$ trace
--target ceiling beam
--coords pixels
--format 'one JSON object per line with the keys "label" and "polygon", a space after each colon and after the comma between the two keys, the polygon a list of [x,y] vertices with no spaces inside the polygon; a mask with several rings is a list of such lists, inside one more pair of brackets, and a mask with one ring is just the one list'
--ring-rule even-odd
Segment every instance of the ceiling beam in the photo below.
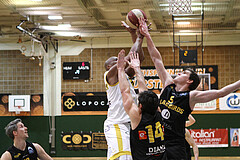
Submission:
{"label": "ceiling beam", "polygon": [[228,5],[225,16],[223,23],[224,24],[228,23],[234,12],[233,7],[234,6],[236,5],[236,1],[235,0],[231,0]]}
{"label": "ceiling beam", "polygon": [[103,15],[101,13],[98,9],[91,9],[87,8],[94,5],[90,3],[92,3],[92,1],[90,0],[77,0],[77,1],[82,9],[88,14],[88,16],[92,17],[92,18],[95,22],[98,25],[104,27],[102,28],[107,28],[108,26],[106,22],[100,22],[99,19],[104,19]]}

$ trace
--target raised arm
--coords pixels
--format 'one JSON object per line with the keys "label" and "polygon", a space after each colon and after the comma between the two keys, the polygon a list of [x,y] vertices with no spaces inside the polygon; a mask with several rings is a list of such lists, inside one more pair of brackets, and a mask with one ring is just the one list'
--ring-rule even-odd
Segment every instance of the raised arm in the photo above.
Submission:
{"label": "raised arm", "polygon": [[122,96],[123,105],[126,112],[129,116],[131,120],[132,129],[133,128],[135,128],[138,124],[140,121],[140,111],[136,104],[135,104],[132,96],[130,92],[130,89],[129,82],[127,81],[124,69],[126,64],[125,64],[126,62],[124,58],[125,54],[125,52],[126,51],[122,50],[119,52],[118,59],[118,64],[117,62],[118,71],[119,85]]}
{"label": "raised arm", "polygon": [[140,67],[140,63],[138,53],[134,52],[133,54],[131,51],[130,58],[131,62],[130,63],[130,67],[134,69],[136,76],[137,81],[138,83],[139,93],[144,92],[142,91],[147,91],[147,89],[144,77],[141,71]]}
{"label": "raised arm", "polygon": [[185,127],[188,127],[192,125],[196,122],[195,118],[190,114],[188,117],[188,120],[186,122]]}
{"label": "raised arm", "polygon": [[[123,21],[121,21],[122,24],[120,25],[124,26],[127,31],[131,34],[133,45],[130,50],[129,54],[126,56],[126,60],[130,61],[128,60],[130,60],[130,56],[129,56],[131,52],[135,52],[139,53],[139,58],[141,63],[144,59],[144,53],[142,48],[142,44],[144,36],[142,35],[141,34],[139,29],[133,29],[129,26]],[[137,34],[136,32],[137,30]]]}
{"label": "raised arm", "polygon": [[125,27],[125,28],[131,35],[132,41],[134,44],[137,38],[136,29],[131,28],[130,26],[125,23],[127,22],[121,21],[122,25],[121,23],[121,26]]}
{"label": "raised arm", "polygon": [[53,160],[45,151],[39,144],[35,143],[33,144],[37,151],[39,159],[42,160]]}
{"label": "raised arm", "polygon": [[164,87],[172,83],[173,83],[173,79],[170,74],[169,74],[165,68],[163,63],[162,58],[159,51],[156,48],[153,42],[149,32],[148,29],[148,27],[144,19],[142,18],[139,19],[140,27],[139,25],[140,33],[146,37],[148,50],[151,58],[154,64],[157,71],[159,77],[163,84],[163,88]]}
{"label": "raised arm", "polygon": [[[141,36],[139,35],[136,40],[131,49],[130,50],[129,54],[124,58],[128,61],[130,61],[130,54],[131,52],[135,52],[139,53],[139,59],[141,63],[144,59],[144,53],[142,48],[143,36]],[[126,67],[125,71],[128,75],[129,77],[133,77],[135,74],[134,70],[130,67]]]}
{"label": "raised arm", "polygon": [[[139,29],[133,29],[127,25],[124,21],[121,21],[122,24],[131,35],[133,43],[134,43],[130,50],[129,54],[124,58],[128,61],[130,61],[130,54],[131,52],[135,52],[139,53],[139,58],[141,63],[144,59],[144,53],[142,47],[143,40],[144,36],[140,34],[140,33]],[[125,71],[128,75],[129,77],[133,77],[135,74],[134,69],[130,67],[126,67]],[[137,35],[136,33],[137,30]]]}
{"label": "raised arm", "polygon": [[195,90],[190,92],[190,105],[191,109],[193,109],[195,104],[198,103],[203,103],[219,98],[223,97],[227,95],[240,88],[240,80],[239,80],[236,82],[226,86],[219,90],[213,90],[203,91],[199,91]]}
{"label": "raised arm", "polygon": [[197,146],[194,140],[191,136],[189,131],[186,129],[185,128],[186,133],[185,131],[185,138],[187,142],[188,142],[191,147],[192,145],[195,160],[198,160],[199,155],[199,151]]}

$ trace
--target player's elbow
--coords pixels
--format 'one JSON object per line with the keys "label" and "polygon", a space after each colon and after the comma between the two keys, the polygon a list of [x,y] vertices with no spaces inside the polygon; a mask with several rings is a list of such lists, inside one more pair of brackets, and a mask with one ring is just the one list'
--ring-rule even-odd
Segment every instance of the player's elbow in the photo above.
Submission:
{"label": "player's elbow", "polygon": [[193,125],[196,121],[193,117],[191,121],[192,121],[192,123]]}
{"label": "player's elbow", "polygon": [[129,93],[130,95],[130,91],[129,87],[125,88],[120,87],[120,90],[123,97],[128,95]]}
{"label": "player's elbow", "polygon": [[132,105],[132,99],[130,98],[126,98],[128,99],[123,100],[123,105],[126,112],[128,114],[129,111]]}

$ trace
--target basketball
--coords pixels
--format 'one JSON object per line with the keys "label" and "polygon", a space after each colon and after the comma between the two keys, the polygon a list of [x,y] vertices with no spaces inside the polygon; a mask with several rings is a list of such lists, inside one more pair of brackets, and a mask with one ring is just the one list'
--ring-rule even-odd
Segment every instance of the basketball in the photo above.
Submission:
{"label": "basketball", "polygon": [[145,18],[143,19],[147,19],[146,14],[140,9],[135,9],[131,10],[127,15],[126,18],[126,22],[131,28],[135,29],[139,28],[137,27],[139,24],[138,18],[143,17]]}

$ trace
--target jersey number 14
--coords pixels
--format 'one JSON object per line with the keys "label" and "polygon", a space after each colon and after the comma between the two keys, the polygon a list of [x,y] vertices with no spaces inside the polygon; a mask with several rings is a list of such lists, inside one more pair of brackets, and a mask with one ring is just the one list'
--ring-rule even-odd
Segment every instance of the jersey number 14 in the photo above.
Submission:
{"label": "jersey number 14", "polygon": [[164,135],[161,124],[160,122],[156,122],[155,125],[155,133],[154,135],[153,131],[154,133],[152,125],[149,125],[145,127],[148,131],[149,144],[150,143],[154,143],[156,138],[162,137],[161,138],[162,142],[164,139]]}

